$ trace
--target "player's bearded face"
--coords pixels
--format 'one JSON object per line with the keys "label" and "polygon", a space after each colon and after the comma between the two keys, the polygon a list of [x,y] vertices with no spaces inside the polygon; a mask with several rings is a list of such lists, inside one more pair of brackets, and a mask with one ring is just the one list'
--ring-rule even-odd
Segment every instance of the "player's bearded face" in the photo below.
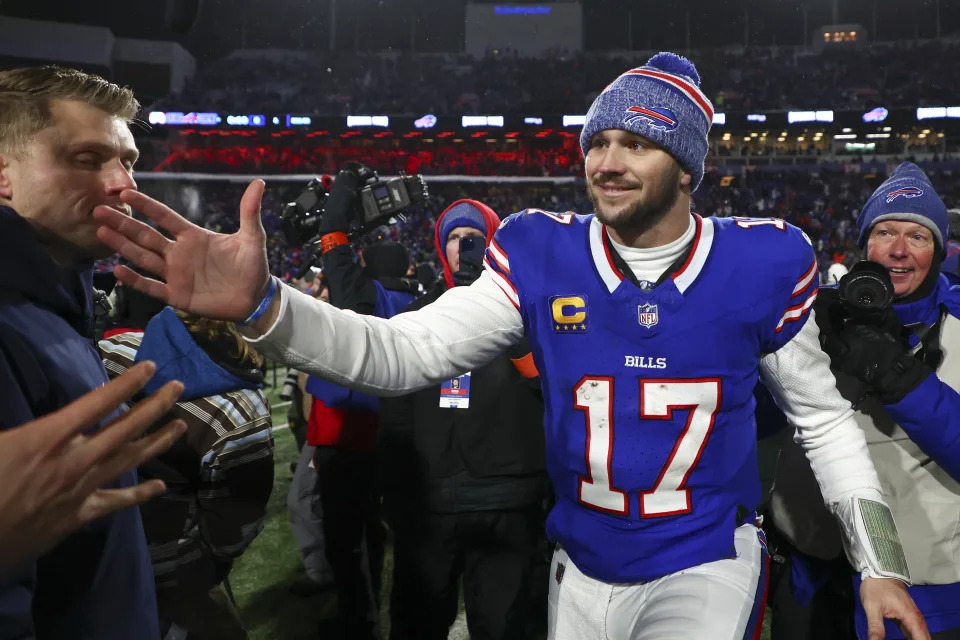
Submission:
{"label": "player's bearded face", "polygon": [[586,158],[588,196],[594,206],[599,221],[618,231],[640,234],[656,225],[675,205],[680,195],[680,184],[683,170],[671,156],[642,138],[622,131],[604,131],[597,134]]}

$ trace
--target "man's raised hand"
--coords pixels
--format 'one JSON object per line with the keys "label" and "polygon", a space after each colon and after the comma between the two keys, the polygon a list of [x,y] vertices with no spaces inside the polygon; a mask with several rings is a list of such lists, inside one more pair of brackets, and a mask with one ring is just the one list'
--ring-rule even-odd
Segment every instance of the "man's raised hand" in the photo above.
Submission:
{"label": "man's raised hand", "polygon": [[269,280],[266,247],[266,235],[260,219],[260,207],[265,184],[262,180],[254,180],[246,189],[240,204],[240,230],[233,234],[219,234],[195,225],[165,205],[140,192],[129,190],[122,191],[120,198],[170,234],[174,239],[165,238],[159,231],[108,206],[97,206],[92,215],[101,226],[96,234],[101,241],[134,264],[162,278],[164,282],[146,277],[122,266],[115,268],[115,276],[125,285],[162,300],[173,307],[201,316],[232,321],[243,321],[255,310],[267,291]]}
{"label": "man's raised hand", "polygon": [[103,485],[168,449],[186,428],[182,421],[176,420],[142,438],[141,433],[164,416],[173,406],[183,389],[180,382],[170,382],[98,431],[89,435],[85,433],[142,389],[155,371],[153,363],[145,362],[137,365],[104,386],[83,396],[60,410],[17,427],[0,432],[0,509],[4,515],[0,522],[0,575],[44,553],[73,531],[91,521],[120,509],[144,502],[165,490],[163,481],[151,480],[131,487],[103,489]]}

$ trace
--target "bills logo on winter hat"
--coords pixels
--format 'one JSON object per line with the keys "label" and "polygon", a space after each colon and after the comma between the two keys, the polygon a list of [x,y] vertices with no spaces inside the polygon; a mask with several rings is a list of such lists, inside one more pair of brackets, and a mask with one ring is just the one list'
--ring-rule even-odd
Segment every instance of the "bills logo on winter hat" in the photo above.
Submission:
{"label": "bills logo on winter hat", "polygon": [[678,124],[675,116],[669,109],[663,108],[646,108],[638,106],[631,106],[626,111],[623,121],[625,125],[632,123],[635,119],[644,119],[649,121],[649,126],[667,131],[672,131],[676,130]]}
{"label": "bills logo on winter hat", "polygon": [[905,187],[893,191],[887,194],[886,198],[886,202],[889,203],[893,202],[898,197],[902,196],[906,198],[915,198],[923,195],[924,191],[922,189],[915,187]]}
{"label": "bills logo on winter hat", "polygon": [[610,83],[596,99],[588,111],[580,138],[582,153],[587,156],[593,136],[603,130],[622,130],[645,138],[671,155],[692,178],[691,190],[696,189],[702,179],[708,146],[707,136],[713,120],[713,106],[700,89],[700,78],[695,66],[687,59],[669,52],[662,52],[652,57],[645,65],[626,71]]}

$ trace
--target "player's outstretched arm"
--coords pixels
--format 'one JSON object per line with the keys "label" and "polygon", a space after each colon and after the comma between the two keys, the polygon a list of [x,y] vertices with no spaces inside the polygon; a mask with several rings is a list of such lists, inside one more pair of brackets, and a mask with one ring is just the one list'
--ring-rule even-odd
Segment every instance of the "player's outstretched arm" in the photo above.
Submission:
{"label": "player's outstretched arm", "polygon": [[883,617],[896,618],[905,629],[919,629],[919,638],[927,638],[921,621],[919,628],[912,614],[917,610],[904,585],[910,578],[896,526],[881,493],[879,481],[867,448],[863,432],[857,427],[850,404],[837,391],[827,355],[819,348],[819,332],[812,316],[797,334],[777,351],[764,357],[761,363],[761,374],[768,389],[796,432],[795,439],[803,446],[828,508],[835,514],[843,532],[847,555],[855,569],[863,573],[865,584],[871,585],[860,592],[869,596],[863,600],[865,608],[869,599],[881,634]]}
{"label": "player's outstretched arm", "polygon": [[[402,395],[480,367],[523,337],[523,322],[519,311],[486,272],[475,283],[447,290],[439,299],[420,310],[400,314],[388,320],[341,311],[286,286],[281,287],[276,321],[261,335],[245,329],[249,341],[266,357],[333,382],[376,395]],[[263,330],[258,322],[253,328]]]}
{"label": "player's outstretched arm", "polygon": [[161,300],[172,306],[201,316],[232,321],[243,321],[255,310],[267,291],[269,280],[265,233],[260,218],[260,206],[264,188],[263,180],[255,180],[247,187],[240,204],[240,229],[232,235],[216,233],[193,224],[168,207],[140,192],[129,190],[122,191],[120,198],[170,234],[174,239],[165,238],[159,231],[108,206],[96,206],[92,216],[101,225],[97,235],[101,241],[134,264],[162,278],[163,282],[142,276],[123,266],[115,268],[115,275],[124,284]]}
{"label": "player's outstretched arm", "polygon": [[175,421],[140,440],[138,436],[173,406],[183,389],[180,382],[171,382],[91,436],[82,435],[140,391],[153,374],[155,366],[147,361],[138,365],[102,387],[89,393],[56,412],[0,433],[0,511],[4,514],[0,522],[0,574],[29,561],[52,547],[71,532],[93,520],[123,508],[144,502],[165,490],[163,481],[153,480],[132,487],[117,489],[101,489],[102,485],[168,449],[186,428],[182,421]]}
{"label": "player's outstretched arm", "polygon": [[895,620],[906,637],[911,640],[928,640],[930,636],[924,618],[909,594],[903,582],[895,579],[875,578],[866,577],[861,584],[860,595],[868,621],[868,640],[881,640],[885,637],[884,618]]}

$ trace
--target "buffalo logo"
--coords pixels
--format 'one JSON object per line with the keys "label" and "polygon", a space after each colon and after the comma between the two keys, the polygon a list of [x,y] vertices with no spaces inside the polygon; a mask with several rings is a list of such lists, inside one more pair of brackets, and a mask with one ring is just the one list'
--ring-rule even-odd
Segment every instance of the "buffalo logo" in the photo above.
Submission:
{"label": "buffalo logo", "polygon": [[588,327],[586,305],[586,296],[571,295],[567,296],[552,296],[549,301],[555,332],[570,333],[581,333],[586,331]]}
{"label": "buffalo logo", "polygon": [[678,125],[677,119],[673,112],[668,109],[660,107],[654,108],[646,108],[638,106],[631,106],[626,111],[623,120],[623,124],[630,124],[640,121],[644,121],[651,127],[665,131],[672,131],[676,129]]}
{"label": "buffalo logo", "polygon": [[897,198],[901,196],[908,198],[915,198],[923,195],[924,191],[917,187],[904,187],[899,189],[898,189],[891,192],[886,195],[886,203],[892,203]]}
{"label": "buffalo logo", "polygon": [[648,303],[643,305],[638,306],[638,320],[640,325],[648,329],[658,324],[658,309],[657,305]]}
{"label": "buffalo logo", "polygon": [[886,119],[889,113],[887,109],[883,107],[878,107],[863,114],[862,118],[863,122],[881,122]]}
{"label": "buffalo logo", "polygon": [[437,122],[436,116],[432,114],[428,114],[418,119],[414,123],[415,128],[431,128],[435,126]]}

